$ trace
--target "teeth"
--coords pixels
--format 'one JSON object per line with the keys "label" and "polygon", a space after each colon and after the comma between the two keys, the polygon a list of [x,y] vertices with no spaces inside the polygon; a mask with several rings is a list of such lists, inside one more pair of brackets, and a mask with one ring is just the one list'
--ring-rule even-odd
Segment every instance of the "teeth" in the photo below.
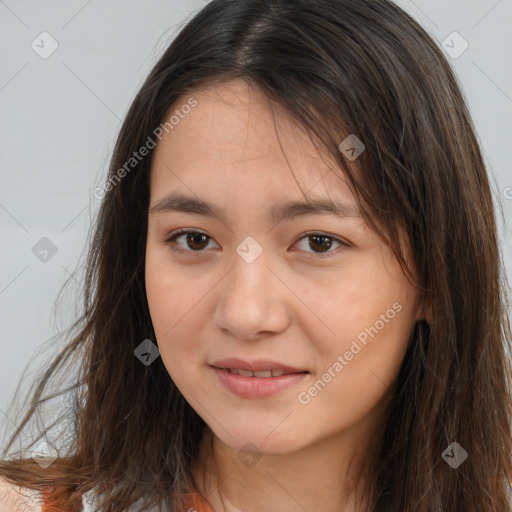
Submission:
{"label": "teeth", "polygon": [[259,371],[255,371],[253,372],[249,370],[237,369],[230,368],[228,371],[234,374],[246,377],[253,377],[264,378],[277,377],[281,376],[285,374],[284,370],[280,369],[265,370]]}
{"label": "teeth", "polygon": [[272,374],[271,370],[265,370],[263,371],[257,371],[253,372],[255,377],[262,377],[267,378],[272,376]]}

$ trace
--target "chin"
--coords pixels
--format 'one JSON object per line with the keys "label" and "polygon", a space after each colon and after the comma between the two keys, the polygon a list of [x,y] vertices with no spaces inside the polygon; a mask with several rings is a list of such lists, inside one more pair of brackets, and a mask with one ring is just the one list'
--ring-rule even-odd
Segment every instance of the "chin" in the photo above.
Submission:
{"label": "chin", "polygon": [[306,444],[306,440],[302,439],[302,443],[293,436],[293,431],[274,431],[269,435],[270,429],[258,427],[250,428],[237,427],[232,424],[232,428],[227,433],[216,425],[213,431],[215,436],[219,438],[221,442],[238,452],[246,452],[255,454],[256,456],[263,455],[276,455],[290,453],[304,448]]}

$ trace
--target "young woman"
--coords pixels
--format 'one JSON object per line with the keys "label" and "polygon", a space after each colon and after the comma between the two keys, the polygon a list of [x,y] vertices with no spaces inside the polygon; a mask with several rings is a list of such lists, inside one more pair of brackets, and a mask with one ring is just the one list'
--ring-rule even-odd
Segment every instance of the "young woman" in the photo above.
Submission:
{"label": "young woman", "polygon": [[[454,73],[434,41],[404,12],[388,0],[215,0],[206,5],[178,35],[151,72],[134,101],[121,128],[106,184],[95,193],[103,197],[88,258],[84,312],[67,344],[39,382],[29,409],[4,454],[45,404],[51,383],[75,367],[74,382],[60,393],[75,398],[40,436],[59,452],[56,460],[6,456],[0,465],[3,480],[42,495],[45,511],[103,510],[244,511],[504,512],[512,510],[510,492],[512,479],[510,327],[491,191],[474,128]],[[52,427],[69,424],[67,435],[51,437]]]}

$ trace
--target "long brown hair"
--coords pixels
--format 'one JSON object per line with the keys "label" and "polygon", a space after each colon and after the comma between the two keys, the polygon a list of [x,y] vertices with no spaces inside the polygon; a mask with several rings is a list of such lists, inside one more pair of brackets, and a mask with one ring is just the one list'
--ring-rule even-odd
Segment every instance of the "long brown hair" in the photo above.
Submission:
{"label": "long brown hair", "polygon": [[[192,97],[196,88],[230,79],[243,79],[260,88],[271,99],[284,106],[338,164],[358,202],[366,222],[388,243],[406,272],[414,265],[417,286],[429,307],[429,320],[415,324],[400,372],[370,481],[373,499],[367,510],[483,512],[509,511],[512,468],[511,336],[505,275],[497,239],[496,219],[488,177],[468,110],[453,70],[436,44],[408,14],[387,0],[212,0],[180,31],[148,76],[129,109],[117,139],[101,205],[92,233],[86,268],[83,313],[67,333],[68,341],[37,382],[27,411],[5,448],[0,475],[18,486],[37,489],[54,484],[56,501],[70,510],[80,510],[80,494],[96,488],[106,512],[124,510],[139,500],[140,509],[161,504],[174,511],[193,481],[190,469],[206,426],[176,388],[160,358],[146,367],[133,354],[143,340],[155,340],[145,292],[144,267],[152,151],[119,179],[119,171],[155,132],[180,97]],[[68,422],[67,435],[53,439],[60,456],[46,469],[27,456],[7,456],[14,442],[49,399],[51,383],[74,367],[72,383],[53,394],[70,397],[52,423]],[[350,134],[355,134],[367,147],[358,160],[358,171],[349,165],[338,145]],[[469,455],[456,470],[443,460],[443,452],[456,441]],[[414,261],[405,260],[398,229],[405,228]],[[48,426],[39,435],[49,440]]]}

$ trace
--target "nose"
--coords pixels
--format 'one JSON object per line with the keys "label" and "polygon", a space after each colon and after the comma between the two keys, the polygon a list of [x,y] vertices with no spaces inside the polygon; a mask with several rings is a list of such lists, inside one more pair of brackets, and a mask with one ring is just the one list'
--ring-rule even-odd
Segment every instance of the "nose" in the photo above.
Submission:
{"label": "nose", "polygon": [[234,257],[233,267],[219,284],[217,304],[214,317],[216,326],[236,339],[242,339],[248,341],[254,341],[284,332],[290,324],[291,304],[291,293],[279,278],[276,271],[272,269],[264,250],[261,255],[254,261],[249,263],[237,254]]}

